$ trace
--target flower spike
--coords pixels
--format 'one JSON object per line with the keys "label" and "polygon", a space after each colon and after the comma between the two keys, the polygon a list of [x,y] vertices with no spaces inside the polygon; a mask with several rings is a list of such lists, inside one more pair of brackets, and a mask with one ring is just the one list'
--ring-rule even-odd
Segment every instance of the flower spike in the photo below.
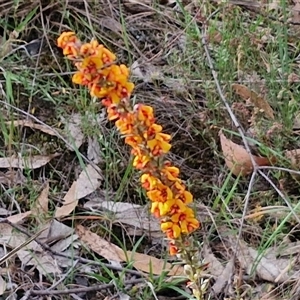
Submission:
{"label": "flower spike", "polygon": [[180,170],[164,158],[171,148],[171,136],[163,132],[162,126],[156,123],[153,107],[142,104],[131,105],[130,96],[134,89],[134,84],[128,80],[130,74],[128,66],[115,64],[116,56],[110,51],[95,40],[83,44],[76,36],[74,32],[64,32],[57,40],[57,44],[63,51],[67,58],[73,61],[77,71],[72,78],[74,83],[85,86],[89,89],[91,95],[102,99],[102,104],[106,107],[109,120],[114,121],[116,126],[125,139],[125,143],[132,148],[133,165],[141,174],[140,181],[142,187],[146,190],[146,194],[151,202],[151,213],[160,220],[162,229],[169,241],[169,251],[171,255],[180,254],[190,272],[189,280],[193,283],[193,292],[198,295],[202,285],[197,282],[200,278],[199,273],[201,268],[191,260],[191,251],[195,254],[196,250],[191,248],[190,234],[200,227],[200,223],[195,216],[194,212],[189,206],[193,201],[193,197],[179,177]]}

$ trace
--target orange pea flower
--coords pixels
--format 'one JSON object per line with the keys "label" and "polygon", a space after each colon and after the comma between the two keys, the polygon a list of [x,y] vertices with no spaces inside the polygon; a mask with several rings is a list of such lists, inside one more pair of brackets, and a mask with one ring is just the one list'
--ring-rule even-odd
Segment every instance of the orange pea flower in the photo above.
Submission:
{"label": "orange pea flower", "polygon": [[167,186],[161,183],[162,184],[158,184],[154,189],[147,192],[147,195],[150,200],[154,202],[163,202],[163,203],[172,199],[173,199],[173,194],[171,189]]}
{"label": "orange pea flower", "polygon": [[150,173],[146,173],[141,176],[141,183],[143,188],[147,190],[147,191],[152,190],[159,184],[161,184],[161,182],[158,178],[154,176],[149,174]]}

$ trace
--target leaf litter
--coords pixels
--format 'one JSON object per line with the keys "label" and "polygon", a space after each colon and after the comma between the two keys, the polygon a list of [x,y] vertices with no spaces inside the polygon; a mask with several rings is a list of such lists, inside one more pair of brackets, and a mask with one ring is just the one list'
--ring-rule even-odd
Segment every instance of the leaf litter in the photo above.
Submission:
{"label": "leaf litter", "polygon": [[36,155],[25,157],[21,155],[13,155],[9,157],[0,157],[0,168],[17,168],[22,170],[25,169],[36,169],[41,167],[47,164],[54,158],[60,156],[60,153],[53,153],[55,154],[45,155]]}
{"label": "leaf litter", "polygon": [[67,119],[63,119],[63,123],[65,124],[64,134],[66,139],[67,139],[68,143],[66,146],[70,149],[68,150],[74,150],[74,146],[78,149],[83,143],[85,141],[85,137],[83,132],[82,129],[82,118],[80,114],[78,113],[74,113]]}
{"label": "leaf litter", "polygon": [[114,213],[111,219],[112,223],[118,225],[125,226],[127,234],[132,235],[142,235],[144,234],[149,235],[152,237],[161,237],[163,236],[161,232],[160,227],[158,220],[153,217],[149,212],[149,208],[141,205],[123,202],[114,202],[105,200],[101,201],[97,198],[84,203],[84,207],[93,211],[97,211],[101,210],[108,211]]}
{"label": "leaf litter", "polygon": [[244,85],[238,84],[232,84],[233,89],[242,99],[246,101],[250,101],[254,106],[264,111],[265,115],[269,118],[273,120],[274,120],[274,112],[273,110],[267,101],[262,97],[252,90],[251,90]]}
{"label": "leaf litter", "polygon": [[[230,171],[236,176],[240,175],[245,176],[251,174],[253,170],[253,166],[250,154],[249,154],[245,148],[237,144],[226,138],[224,134],[223,134],[221,130],[219,134],[221,143],[222,151],[224,156],[225,162]],[[255,162],[259,166],[269,166],[271,163],[269,159],[265,157],[261,157],[253,155],[252,156]]]}
{"label": "leaf litter", "polygon": [[95,168],[91,165],[87,165],[80,174],[77,180],[74,181],[71,186],[67,193],[63,199],[63,205],[56,209],[55,216],[57,218],[61,218],[69,215],[76,207],[78,203],[78,200],[90,194],[100,187],[103,177],[100,171],[95,170]]}
{"label": "leaf litter", "polygon": [[57,132],[47,125],[34,123],[33,121],[27,120],[13,120],[15,121],[10,121],[6,122],[6,124],[11,126],[12,124],[14,127],[19,126],[28,127],[32,129],[36,129],[40,131],[53,136],[57,136]]}
{"label": "leaf litter", "polygon": [[[61,264],[62,260],[64,262],[64,266],[70,266],[72,263],[71,255],[68,259],[63,259],[59,256],[56,256],[45,250],[35,241],[32,241],[27,245],[28,236],[20,232],[15,231],[12,225],[5,223],[0,223],[0,245],[5,249],[10,248],[15,249],[23,245],[26,245],[16,252],[16,254],[20,261],[23,267],[28,266],[34,267],[39,271],[40,275],[60,274],[62,273]],[[47,245],[51,245],[50,248],[57,253],[65,253],[71,246],[73,255],[75,255],[76,251],[74,247],[76,247],[76,241],[78,238],[73,229],[55,220],[54,220],[45,224],[38,239]]]}
{"label": "leaf litter", "polygon": [[132,264],[135,268],[143,272],[159,275],[165,272],[172,276],[176,276],[183,275],[183,270],[182,266],[176,265],[174,266],[160,259],[144,254],[130,251],[126,251],[102,238],[84,227],[80,225],[76,225],[76,232],[82,242],[86,244],[91,250],[105,258],[110,261],[125,262]]}
{"label": "leaf litter", "polygon": [[[246,274],[250,275],[254,274],[260,278],[269,282],[283,283],[289,281],[294,280],[298,278],[298,272],[297,267],[295,264],[295,258],[278,258],[275,254],[273,248],[269,248],[267,254],[261,254],[256,250],[246,244],[246,243],[240,239],[238,249],[237,258],[241,266],[246,272]],[[236,241],[232,236],[229,239],[230,248],[234,251],[236,245]]]}

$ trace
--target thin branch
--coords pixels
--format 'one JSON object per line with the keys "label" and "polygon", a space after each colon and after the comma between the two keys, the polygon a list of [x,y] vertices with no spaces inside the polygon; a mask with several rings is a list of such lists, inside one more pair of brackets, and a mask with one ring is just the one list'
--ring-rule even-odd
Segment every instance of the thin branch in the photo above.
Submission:
{"label": "thin branch", "polygon": [[273,166],[259,166],[258,169],[261,170],[265,169],[269,170],[273,170],[282,171],[290,173],[297,175],[300,175],[300,171],[296,171],[291,169],[281,167]]}
{"label": "thin branch", "polygon": [[[88,287],[70,289],[62,290],[33,290],[31,291],[31,295],[40,295],[38,296],[47,295],[63,295],[70,294],[74,293],[74,294],[91,292],[98,291],[105,289],[113,288],[116,284],[113,282],[114,283],[105,284],[95,285]],[[145,278],[141,278],[137,279],[134,279],[122,282],[124,286],[129,285],[145,282]]]}

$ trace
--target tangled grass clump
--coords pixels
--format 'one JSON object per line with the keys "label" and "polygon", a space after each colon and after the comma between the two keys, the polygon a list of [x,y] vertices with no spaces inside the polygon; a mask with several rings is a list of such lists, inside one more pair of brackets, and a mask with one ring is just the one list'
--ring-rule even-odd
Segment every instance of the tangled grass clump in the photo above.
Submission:
{"label": "tangled grass clump", "polygon": [[183,261],[185,265],[184,269],[189,281],[188,285],[193,291],[194,296],[198,299],[202,299],[203,289],[203,283],[201,277],[203,266],[200,261],[199,251],[191,235],[201,224],[195,216],[193,209],[189,207],[193,202],[193,196],[186,188],[183,182],[179,177],[180,170],[165,159],[165,154],[171,150],[171,136],[162,132],[162,126],[156,123],[152,107],[142,104],[131,105],[130,96],[134,88],[134,84],[128,81],[129,69],[124,65],[115,64],[116,56],[102,45],[95,40],[88,43],[82,43],[76,36],[74,32],[63,32],[57,41],[58,46],[63,49],[63,54],[75,64],[77,70],[72,79],[74,83],[88,87],[91,96],[102,99],[102,103],[107,109],[108,119],[114,121],[116,126],[125,139],[125,143],[132,147],[131,153],[134,157],[133,166],[141,172],[141,184],[151,202],[151,212],[161,221],[161,229],[169,240],[169,250],[171,255],[178,255]]}

